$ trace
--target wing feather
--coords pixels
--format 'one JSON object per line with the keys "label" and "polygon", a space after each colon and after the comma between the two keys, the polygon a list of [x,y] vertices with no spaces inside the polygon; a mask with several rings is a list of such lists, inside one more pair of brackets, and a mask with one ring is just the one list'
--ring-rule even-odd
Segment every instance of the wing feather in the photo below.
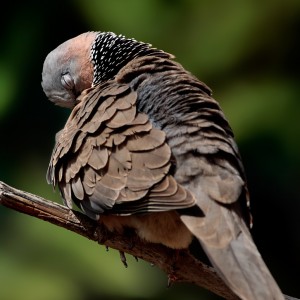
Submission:
{"label": "wing feather", "polygon": [[136,213],[164,211],[174,209],[190,207],[195,203],[194,197],[170,175],[168,174],[171,166],[171,150],[166,141],[166,135],[162,130],[154,128],[146,114],[138,112],[136,107],[137,93],[127,85],[111,82],[106,84],[97,86],[86,91],[79,97],[80,103],[75,107],[64,128],[57,138],[48,171],[48,179],[53,183],[57,183],[68,205],[73,201],[91,217],[104,212],[113,214],[126,215]]}

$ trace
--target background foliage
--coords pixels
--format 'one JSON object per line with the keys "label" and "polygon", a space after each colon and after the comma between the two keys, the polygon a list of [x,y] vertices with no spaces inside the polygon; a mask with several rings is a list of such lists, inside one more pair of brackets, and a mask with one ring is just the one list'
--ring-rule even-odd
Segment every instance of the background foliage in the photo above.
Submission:
{"label": "background foliage", "polygon": [[[70,111],[55,107],[47,101],[40,87],[43,60],[48,52],[64,41],[83,32],[91,30],[112,31],[147,42],[176,55],[178,61],[213,89],[215,98],[219,100],[234,130],[243,158],[250,186],[254,219],[253,236],[267,264],[285,293],[300,297],[300,244],[299,191],[300,143],[299,60],[300,0],[237,1],[179,0],[109,0],[80,1],[12,2],[1,13],[0,79],[0,179],[16,187],[60,202],[60,198],[45,181],[45,174],[53,145],[55,134],[63,125]],[[178,285],[166,290],[166,276],[157,269],[144,262],[137,263],[129,257],[129,268],[125,269],[120,262],[117,253],[111,249],[107,254],[104,247],[49,224],[4,208],[0,206],[0,299],[59,300],[96,299],[200,299],[219,299],[208,292],[190,285]]]}

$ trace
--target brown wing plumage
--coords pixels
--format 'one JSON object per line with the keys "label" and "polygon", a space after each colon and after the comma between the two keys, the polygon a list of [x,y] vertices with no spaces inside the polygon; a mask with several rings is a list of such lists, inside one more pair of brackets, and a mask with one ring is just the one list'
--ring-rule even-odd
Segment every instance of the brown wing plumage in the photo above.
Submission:
{"label": "brown wing plumage", "polygon": [[164,132],[153,127],[146,114],[137,111],[136,105],[137,95],[128,85],[113,82],[97,86],[86,91],[80,96],[78,105],[74,108],[64,128],[57,137],[56,144],[52,155],[47,177],[48,181],[58,185],[67,205],[71,206],[72,201],[79,205],[87,214],[94,217],[100,213],[106,212],[123,215],[146,212],[156,212],[189,207],[195,203],[195,199],[190,193],[174,180],[173,176],[169,174],[171,163],[171,151],[166,142],[166,137]]}

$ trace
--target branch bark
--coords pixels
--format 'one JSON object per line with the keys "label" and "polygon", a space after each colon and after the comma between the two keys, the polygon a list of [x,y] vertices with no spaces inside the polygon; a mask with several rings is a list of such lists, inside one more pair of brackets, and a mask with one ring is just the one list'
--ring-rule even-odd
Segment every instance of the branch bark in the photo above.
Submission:
{"label": "branch bark", "polygon": [[[214,269],[197,260],[186,249],[178,252],[158,244],[148,243],[142,240],[133,232],[128,232],[128,234],[121,234],[109,232],[104,226],[97,223],[78,211],[73,211],[64,206],[48,200],[33,194],[16,189],[0,181],[0,204],[9,208],[20,212],[43,220],[72,231],[98,243],[142,259],[154,264],[161,269],[167,274],[172,274],[172,278],[176,278],[176,282],[187,282],[192,283],[209,290],[214,293],[229,300],[239,299],[223,282]],[[297,299],[287,296],[286,299]]]}

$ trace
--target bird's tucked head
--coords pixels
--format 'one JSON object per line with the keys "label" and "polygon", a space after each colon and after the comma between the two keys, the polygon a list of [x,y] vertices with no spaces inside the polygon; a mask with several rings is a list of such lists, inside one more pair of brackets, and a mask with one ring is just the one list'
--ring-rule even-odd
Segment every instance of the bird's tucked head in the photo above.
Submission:
{"label": "bird's tucked head", "polygon": [[76,105],[76,98],[80,95],[82,91],[92,86],[106,81],[113,78],[123,66],[136,57],[151,55],[158,55],[162,57],[170,58],[171,56],[163,51],[153,48],[149,44],[126,38],[122,35],[117,35],[111,32],[88,32],[80,35],[65,42],[49,53],[45,60],[42,75],[42,87],[49,100],[60,106],[72,108]]}
{"label": "bird's tucked head", "polygon": [[91,47],[97,35],[97,32],[89,32],[80,35],[63,43],[48,54],[44,62],[42,74],[42,87],[49,100],[60,106],[72,108],[75,104],[77,96],[85,89],[91,87],[93,80],[93,65],[90,59]]}

